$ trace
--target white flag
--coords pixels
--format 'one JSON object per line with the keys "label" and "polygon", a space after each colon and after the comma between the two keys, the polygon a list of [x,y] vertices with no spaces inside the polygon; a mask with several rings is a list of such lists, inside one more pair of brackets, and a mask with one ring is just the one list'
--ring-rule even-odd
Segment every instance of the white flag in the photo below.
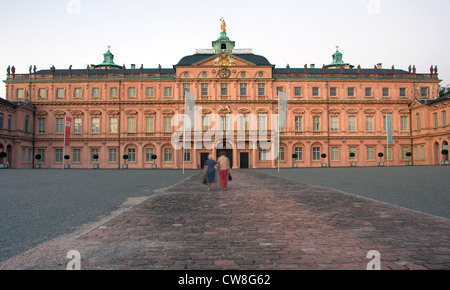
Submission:
{"label": "white flag", "polygon": [[287,114],[287,107],[288,97],[287,93],[285,93],[280,91],[278,92],[279,102],[279,106],[278,110],[279,118],[279,128],[280,130],[284,130],[286,124]]}
{"label": "white flag", "polygon": [[186,91],[185,94],[185,116],[186,116],[184,124],[186,129],[190,129],[193,128],[195,119],[195,95],[191,93]]}

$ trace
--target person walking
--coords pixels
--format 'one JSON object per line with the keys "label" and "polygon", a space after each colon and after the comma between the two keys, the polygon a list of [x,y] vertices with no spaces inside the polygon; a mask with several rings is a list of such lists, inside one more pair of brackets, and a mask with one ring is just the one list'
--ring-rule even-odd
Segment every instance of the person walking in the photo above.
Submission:
{"label": "person walking", "polygon": [[214,159],[213,155],[209,154],[211,155],[208,155],[208,160],[205,161],[204,166],[204,174],[206,178],[206,181],[208,185],[208,190],[210,191],[214,190],[215,184],[215,178],[217,163]]}
{"label": "person walking", "polygon": [[219,173],[220,183],[221,190],[226,190],[228,183],[228,177],[230,173],[230,161],[228,157],[226,156],[225,152],[221,152],[221,156],[218,158],[217,163],[219,169]]}

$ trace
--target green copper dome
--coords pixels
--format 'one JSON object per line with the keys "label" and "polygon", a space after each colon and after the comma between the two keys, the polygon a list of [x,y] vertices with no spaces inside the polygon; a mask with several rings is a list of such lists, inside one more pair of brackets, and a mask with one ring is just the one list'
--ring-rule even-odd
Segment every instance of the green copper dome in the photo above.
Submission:
{"label": "green copper dome", "polygon": [[122,66],[115,64],[113,60],[114,60],[114,56],[110,51],[110,47],[108,47],[108,51],[102,56],[104,56],[104,60],[103,63],[100,64],[95,66],[95,68],[102,68],[106,67],[117,68],[122,68]]}
{"label": "green copper dome", "polygon": [[333,61],[331,64],[324,66],[327,68],[338,68],[342,67],[347,68],[353,68],[354,66],[344,62],[343,59],[343,54],[337,49],[340,47],[336,47],[336,52],[332,55]]}

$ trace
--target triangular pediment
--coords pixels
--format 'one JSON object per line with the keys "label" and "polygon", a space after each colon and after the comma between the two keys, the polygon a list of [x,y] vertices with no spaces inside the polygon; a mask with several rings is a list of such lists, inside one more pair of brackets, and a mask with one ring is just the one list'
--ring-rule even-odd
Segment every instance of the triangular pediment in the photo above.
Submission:
{"label": "triangular pediment", "polygon": [[415,99],[410,105],[409,108],[411,109],[415,109],[423,106],[423,104],[422,103]]}
{"label": "triangular pediment", "polygon": [[255,66],[255,64],[229,53],[223,52],[223,53],[211,56],[203,60],[193,64],[193,66],[204,67],[236,67]]}

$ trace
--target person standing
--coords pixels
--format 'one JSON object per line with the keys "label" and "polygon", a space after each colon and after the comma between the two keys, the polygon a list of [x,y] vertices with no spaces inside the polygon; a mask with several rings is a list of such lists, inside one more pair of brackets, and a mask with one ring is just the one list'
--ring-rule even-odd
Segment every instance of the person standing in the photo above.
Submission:
{"label": "person standing", "polygon": [[225,190],[227,187],[228,181],[228,177],[230,173],[230,161],[228,157],[226,156],[225,152],[221,152],[221,156],[218,158],[217,163],[219,169],[219,173],[220,183],[221,190]]}
{"label": "person standing", "polygon": [[215,178],[217,163],[214,159],[213,155],[209,154],[211,155],[208,155],[208,160],[205,161],[204,166],[204,175],[206,175],[206,179],[208,186],[208,190],[210,191],[214,190],[215,182]]}

